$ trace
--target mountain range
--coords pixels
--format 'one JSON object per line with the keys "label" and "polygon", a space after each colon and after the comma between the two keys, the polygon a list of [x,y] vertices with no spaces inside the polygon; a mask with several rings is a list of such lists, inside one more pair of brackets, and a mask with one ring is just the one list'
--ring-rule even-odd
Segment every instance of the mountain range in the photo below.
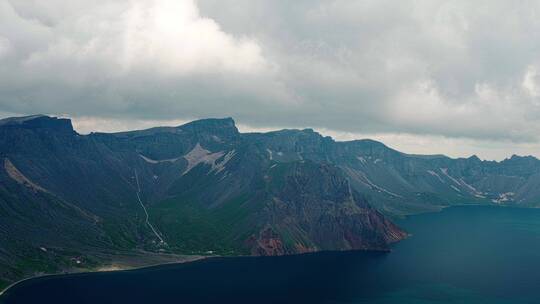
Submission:
{"label": "mountain range", "polygon": [[410,214],[434,211],[456,204],[498,204],[532,207],[540,207],[540,160],[530,156],[513,156],[500,162],[480,160],[477,156],[455,159],[440,155],[414,155],[402,153],[373,140],[337,141],[311,130],[283,130],[265,133],[240,133],[231,118],[198,120],[178,127],[160,127],[130,132],[77,134],[69,119],[36,115],[0,119],[0,287],[21,278],[40,273],[52,273],[74,268],[91,269],[112,262],[116,255],[175,254],[203,255],[280,255],[329,250],[389,250],[391,244],[406,237],[407,233],[393,223],[393,218]]}

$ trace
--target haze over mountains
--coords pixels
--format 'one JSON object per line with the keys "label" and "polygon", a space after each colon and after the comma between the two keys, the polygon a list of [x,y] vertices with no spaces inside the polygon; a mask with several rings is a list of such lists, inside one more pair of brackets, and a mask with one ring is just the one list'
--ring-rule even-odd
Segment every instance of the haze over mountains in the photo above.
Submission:
{"label": "haze over mountains", "polygon": [[476,157],[454,159],[441,155],[408,155],[371,140],[337,142],[310,129],[277,131],[265,133],[240,133],[231,118],[198,120],[178,127],[160,127],[137,131],[81,135],[74,131],[70,120],[37,115],[0,120],[0,279],[3,284],[37,272],[53,272],[72,267],[90,267],[107,263],[115,253],[168,252],[188,254],[253,255],[280,255],[325,250],[388,250],[391,243],[405,238],[407,233],[392,223],[391,217],[436,210],[453,204],[468,203],[509,204],[527,207],[540,206],[540,161],[533,157],[514,156],[501,162],[483,161]]}

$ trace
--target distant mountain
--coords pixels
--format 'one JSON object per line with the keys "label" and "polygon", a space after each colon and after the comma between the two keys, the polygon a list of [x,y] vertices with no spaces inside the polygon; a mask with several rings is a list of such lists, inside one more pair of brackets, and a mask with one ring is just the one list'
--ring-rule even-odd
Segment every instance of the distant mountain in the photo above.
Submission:
{"label": "distant mountain", "polygon": [[117,253],[166,252],[189,254],[252,255],[280,255],[325,250],[387,250],[390,244],[404,238],[406,234],[392,223],[387,217],[437,210],[445,206],[462,203],[513,204],[523,206],[538,206],[540,202],[540,161],[536,158],[515,156],[501,162],[482,161],[478,158],[454,159],[439,155],[429,156],[403,154],[373,140],[338,142],[310,130],[284,130],[266,133],[239,133],[232,118],[198,120],[178,127],[161,127],[138,131],[81,135],[74,132],[70,120],[38,115],[0,120],[0,285],[37,272],[53,272],[72,267],[89,267],[102,264]]}

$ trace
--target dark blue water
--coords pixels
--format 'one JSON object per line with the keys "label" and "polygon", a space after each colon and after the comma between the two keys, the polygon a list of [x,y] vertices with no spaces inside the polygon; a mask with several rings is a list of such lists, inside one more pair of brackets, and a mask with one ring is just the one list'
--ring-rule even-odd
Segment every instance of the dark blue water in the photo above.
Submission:
{"label": "dark blue water", "polygon": [[284,257],[254,258],[216,258],[185,264],[163,266],[132,271],[69,275],[40,278],[23,282],[10,289],[0,302],[7,303],[401,303],[540,303],[540,210],[473,206],[450,208],[438,213],[413,216],[398,222],[413,236],[396,245],[392,253],[355,252],[323,253]]}

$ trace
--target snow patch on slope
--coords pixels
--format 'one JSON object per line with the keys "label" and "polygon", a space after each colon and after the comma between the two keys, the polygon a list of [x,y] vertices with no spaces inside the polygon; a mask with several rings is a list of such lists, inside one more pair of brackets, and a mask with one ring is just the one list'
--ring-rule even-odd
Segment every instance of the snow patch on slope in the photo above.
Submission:
{"label": "snow patch on slope", "polygon": [[395,197],[403,198],[403,196],[397,194],[386,189],[385,188],[375,184],[368,178],[366,174],[360,171],[357,171],[355,170],[361,177],[364,181],[361,180],[361,181],[370,186],[376,190],[380,192],[383,192]]}
{"label": "snow patch on slope", "polygon": [[492,202],[500,204],[506,202],[513,200],[513,198],[515,194],[514,192],[507,192],[505,193],[501,193],[497,199],[492,199]]}
{"label": "snow patch on slope", "polygon": [[269,154],[269,159],[272,160],[273,160],[273,151],[269,149],[266,149]]}
{"label": "snow patch on slope", "polygon": [[470,185],[463,180],[463,178],[460,178],[459,180],[461,184],[467,188],[478,197],[478,195],[480,195],[483,193],[479,191],[474,187]]}
{"label": "snow patch on slope", "polygon": [[225,165],[236,155],[236,151],[235,150],[231,150],[233,151],[228,152],[219,163],[214,162],[213,166],[212,164],[212,170],[210,171],[215,171],[216,174],[219,173],[225,169]]}
{"label": "snow patch on slope", "polygon": [[451,188],[455,190],[457,192],[461,193],[461,190],[460,190],[456,187],[453,185],[451,185]]}
{"label": "snow patch on slope", "polygon": [[[226,164],[233,158],[236,153],[235,149],[231,151],[226,154],[222,151],[217,152],[213,153],[205,149],[198,143],[197,143],[195,147],[187,154],[184,157],[188,163],[187,167],[182,174],[183,176],[187,173],[192,169],[198,165],[202,163],[210,165],[213,168],[209,171],[211,172],[215,170],[216,174],[224,170]],[[216,162],[223,157],[222,161],[218,163]]]}
{"label": "snow patch on slope", "polygon": [[140,157],[147,162],[153,164],[163,163],[168,162],[172,163],[177,161],[179,159],[183,157],[171,158],[173,159],[156,160],[149,158],[141,154],[139,154]]}
{"label": "snow patch on slope", "polygon": [[[448,174],[448,169],[446,168],[440,168],[441,172],[449,179],[458,186],[462,187],[462,189],[464,188],[467,190],[476,197],[482,198],[484,197],[482,192],[477,190],[477,189],[464,181],[463,178],[459,178],[459,180],[455,178]],[[457,189],[456,187],[452,186],[450,187],[454,188],[456,191],[461,192],[461,190],[456,190]]]}
{"label": "snow patch on slope", "polygon": [[445,183],[443,179],[440,176],[440,175],[435,172],[431,170],[427,170],[427,171],[429,174],[438,178],[440,182],[444,184]]}
{"label": "snow patch on slope", "polygon": [[448,178],[456,184],[458,185],[462,185],[457,180],[448,174],[448,168],[440,168],[441,172]]}

